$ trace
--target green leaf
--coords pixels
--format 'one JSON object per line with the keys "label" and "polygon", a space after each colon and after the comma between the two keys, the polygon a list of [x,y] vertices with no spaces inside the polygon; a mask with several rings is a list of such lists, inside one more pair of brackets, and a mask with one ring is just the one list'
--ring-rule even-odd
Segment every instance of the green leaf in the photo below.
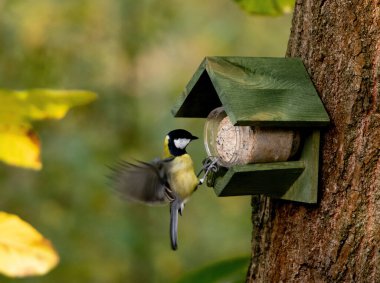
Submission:
{"label": "green leaf", "polygon": [[32,128],[32,122],[36,120],[51,119],[60,119],[64,117],[70,108],[88,103],[92,101],[96,98],[96,94],[92,92],[79,90],[61,90],[36,89],[32,90],[15,91],[9,90],[0,90],[0,160],[10,165],[19,166],[39,170],[42,166],[40,159],[40,145],[38,137]]}
{"label": "green leaf", "polygon": [[290,13],[292,12],[295,4],[295,0],[233,0],[240,5],[242,9],[248,12],[253,14],[268,15],[274,16],[279,15]]}
{"label": "green leaf", "polygon": [[202,268],[194,272],[190,273],[186,275],[177,282],[180,283],[195,283],[193,282],[202,283],[212,283],[225,282],[223,283],[231,282],[229,283],[238,282],[245,282],[246,275],[250,261],[250,257],[240,257],[236,258],[220,261],[208,266]]}

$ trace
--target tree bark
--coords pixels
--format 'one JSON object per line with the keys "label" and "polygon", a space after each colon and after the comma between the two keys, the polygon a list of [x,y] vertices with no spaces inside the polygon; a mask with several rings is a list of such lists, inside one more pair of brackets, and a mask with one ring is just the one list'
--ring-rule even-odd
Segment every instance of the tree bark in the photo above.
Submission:
{"label": "tree bark", "polygon": [[322,134],[319,185],[319,203],[315,206],[270,199],[262,196],[252,198],[253,214],[252,261],[246,282],[380,282],[380,109],[379,100],[380,78],[380,0],[353,0],[349,1],[315,0],[298,0],[296,4],[287,54],[291,57],[301,57],[330,116],[332,122],[330,127]]}

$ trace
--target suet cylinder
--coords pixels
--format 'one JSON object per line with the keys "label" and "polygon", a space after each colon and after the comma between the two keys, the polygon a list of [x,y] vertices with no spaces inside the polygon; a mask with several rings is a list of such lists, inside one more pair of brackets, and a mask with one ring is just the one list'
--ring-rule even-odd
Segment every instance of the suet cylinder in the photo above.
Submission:
{"label": "suet cylinder", "polygon": [[234,126],[224,110],[222,106],[210,112],[206,121],[204,131],[205,140],[204,140],[206,151],[209,156],[218,156],[220,165],[227,167],[234,165],[241,165],[251,163],[273,162],[284,161],[288,160],[297,153],[300,143],[300,136],[298,131],[276,128],[268,128],[245,126]]}

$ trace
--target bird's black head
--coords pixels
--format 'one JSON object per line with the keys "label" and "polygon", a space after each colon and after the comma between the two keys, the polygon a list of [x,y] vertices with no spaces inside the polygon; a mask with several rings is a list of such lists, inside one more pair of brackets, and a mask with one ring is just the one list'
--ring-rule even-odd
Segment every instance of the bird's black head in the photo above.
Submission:
{"label": "bird's black head", "polygon": [[179,156],[186,153],[186,146],[193,140],[198,139],[198,137],[194,136],[189,132],[183,129],[177,129],[168,133],[167,137],[167,141],[168,149],[171,155],[175,156]]}

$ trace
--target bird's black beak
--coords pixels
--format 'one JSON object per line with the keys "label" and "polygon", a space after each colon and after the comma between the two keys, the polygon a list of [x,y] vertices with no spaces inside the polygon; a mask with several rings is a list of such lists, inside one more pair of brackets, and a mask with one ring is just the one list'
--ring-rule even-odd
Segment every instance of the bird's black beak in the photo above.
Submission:
{"label": "bird's black beak", "polygon": [[198,137],[194,136],[193,135],[191,139],[194,140],[198,139]]}

